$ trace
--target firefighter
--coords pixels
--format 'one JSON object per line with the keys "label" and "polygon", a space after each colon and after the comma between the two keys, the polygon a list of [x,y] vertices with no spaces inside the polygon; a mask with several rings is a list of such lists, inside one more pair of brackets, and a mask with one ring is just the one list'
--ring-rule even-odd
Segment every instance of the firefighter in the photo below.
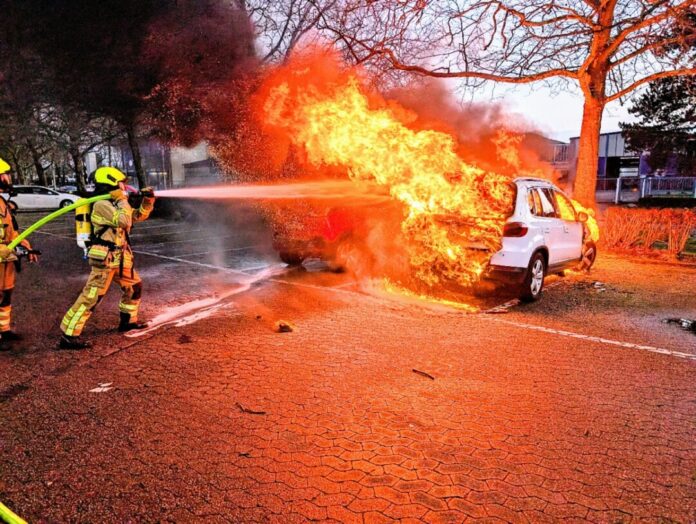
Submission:
{"label": "firefighter", "polygon": [[[10,343],[21,340],[21,336],[11,329],[11,300],[15,282],[16,267],[14,263],[18,260],[14,251],[8,248],[8,244],[19,235],[18,229],[11,205],[4,198],[0,198],[0,247],[0,351],[10,349]],[[10,172],[11,168],[7,162],[0,158],[0,192],[6,193],[11,197],[13,193],[12,177]],[[31,244],[25,239],[21,245],[31,252]],[[28,258],[32,262],[37,262],[37,254],[30,253]]]}
{"label": "firefighter", "polygon": [[122,295],[119,305],[120,317],[119,332],[126,332],[131,330],[144,328],[148,324],[138,321],[138,311],[142,290],[142,281],[133,266],[133,255],[128,236],[134,222],[146,220],[152,211],[155,199],[154,192],[151,188],[146,188],[141,191],[144,200],[136,211],[129,204],[125,188],[126,175],[114,167],[100,167],[95,173],[96,194],[110,194],[111,199],[94,202],[90,216],[92,232],[87,256],[92,270],[85,286],[77,300],[64,316],[61,325],[62,336],[59,342],[59,349],[82,349],[90,347],[90,343],[81,339],[80,335],[87,321],[108,290],[114,279],[122,289]]}

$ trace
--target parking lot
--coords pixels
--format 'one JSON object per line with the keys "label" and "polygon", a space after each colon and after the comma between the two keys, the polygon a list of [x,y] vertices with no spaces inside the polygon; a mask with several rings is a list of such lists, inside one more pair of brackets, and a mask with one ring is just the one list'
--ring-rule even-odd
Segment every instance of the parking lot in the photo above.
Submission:
{"label": "parking lot", "polygon": [[[430,522],[458,522],[471,519],[534,522],[567,519],[612,522],[638,520],[687,522],[696,518],[695,372],[696,336],[662,320],[674,317],[696,318],[696,270],[685,266],[647,263],[604,254],[592,274],[552,277],[542,301],[524,306],[501,294],[477,300],[479,314],[368,293],[347,274],[332,273],[317,261],[304,270],[287,270],[271,250],[270,234],[252,208],[235,207],[233,212],[192,218],[155,218],[134,228],[133,243],[145,287],[143,314],[161,324],[143,336],[124,337],[115,333],[117,292],[112,291],[85,330],[96,346],[85,352],[54,352],[59,320],[82,286],[88,270],[74,241],[72,216],[50,224],[32,240],[45,253],[40,267],[28,267],[18,278],[15,319],[27,342],[0,357],[0,500],[30,521],[278,521],[384,522],[402,519]],[[291,333],[275,333],[275,322],[285,320],[295,328]],[[38,215],[21,214],[23,225]]]}

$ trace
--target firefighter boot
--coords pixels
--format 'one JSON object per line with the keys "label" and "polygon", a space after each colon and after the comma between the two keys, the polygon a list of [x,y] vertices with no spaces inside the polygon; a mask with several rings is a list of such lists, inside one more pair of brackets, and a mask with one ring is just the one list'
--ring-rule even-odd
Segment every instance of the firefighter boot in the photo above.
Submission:
{"label": "firefighter boot", "polygon": [[131,314],[122,312],[120,314],[120,323],[118,327],[118,332],[128,332],[134,330],[142,329],[148,326],[148,322],[143,322],[137,321],[131,322]]}
{"label": "firefighter boot", "polygon": [[91,347],[91,343],[83,340],[78,336],[73,336],[63,335],[60,339],[57,349],[62,350],[79,350],[86,349]]}

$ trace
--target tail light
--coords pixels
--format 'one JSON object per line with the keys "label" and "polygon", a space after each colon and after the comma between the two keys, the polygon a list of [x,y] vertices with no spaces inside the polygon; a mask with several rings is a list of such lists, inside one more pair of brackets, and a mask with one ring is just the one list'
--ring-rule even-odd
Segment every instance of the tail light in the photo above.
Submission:
{"label": "tail light", "polygon": [[527,234],[528,230],[528,226],[521,222],[511,222],[505,224],[503,231],[503,237],[523,237]]}

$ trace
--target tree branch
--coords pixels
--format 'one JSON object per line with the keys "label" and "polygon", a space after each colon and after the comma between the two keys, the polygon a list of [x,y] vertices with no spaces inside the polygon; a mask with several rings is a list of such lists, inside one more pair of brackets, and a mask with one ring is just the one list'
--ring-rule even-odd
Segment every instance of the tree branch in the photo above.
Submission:
{"label": "tree branch", "polygon": [[633,83],[627,87],[606,98],[607,103],[618,99],[626,95],[641,85],[663,78],[681,76],[696,75],[696,68],[683,68],[685,69],[680,69],[655,73],[639,80]]}

